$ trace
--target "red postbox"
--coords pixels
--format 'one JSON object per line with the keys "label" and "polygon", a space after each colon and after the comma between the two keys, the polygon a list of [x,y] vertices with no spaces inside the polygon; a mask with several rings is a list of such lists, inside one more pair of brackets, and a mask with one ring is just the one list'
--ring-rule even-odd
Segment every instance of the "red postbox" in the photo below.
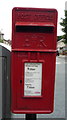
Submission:
{"label": "red postbox", "polygon": [[49,113],[53,112],[54,104],[54,92],[55,74],[55,70],[56,54],[56,50],[57,22],[57,11],[54,9],[50,9],[32,8],[14,8],[12,12],[12,59],[11,68],[12,66],[11,75],[11,111],[14,113],[32,113],[30,114],[37,113]]}

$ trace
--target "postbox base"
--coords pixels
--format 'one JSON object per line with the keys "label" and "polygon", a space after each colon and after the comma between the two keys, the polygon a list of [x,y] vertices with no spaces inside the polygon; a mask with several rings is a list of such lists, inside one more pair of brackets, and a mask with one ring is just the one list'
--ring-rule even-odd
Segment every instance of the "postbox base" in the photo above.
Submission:
{"label": "postbox base", "polygon": [[48,110],[49,111],[44,110],[46,111],[43,110],[39,111],[38,109],[37,111],[33,110],[29,111],[31,110],[24,110],[26,111],[22,110],[13,110],[12,112],[16,114],[49,114],[53,112],[54,111]]}

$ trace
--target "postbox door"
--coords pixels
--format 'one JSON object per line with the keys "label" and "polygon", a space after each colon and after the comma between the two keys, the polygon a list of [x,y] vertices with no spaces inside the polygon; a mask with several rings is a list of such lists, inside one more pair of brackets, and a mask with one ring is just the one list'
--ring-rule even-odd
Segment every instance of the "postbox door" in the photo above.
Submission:
{"label": "postbox door", "polygon": [[[54,88],[55,71],[55,55],[57,54],[51,53],[39,53],[39,57],[40,61],[39,62],[37,58],[36,60],[36,57],[38,53],[36,52],[33,53],[32,51],[30,54],[30,61],[28,60],[29,54],[28,52],[24,53],[26,52],[20,52],[11,53],[13,54],[13,73],[12,73],[14,77],[12,81],[13,82],[12,84],[14,93],[13,94],[13,100],[12,102],[14,106],[13,112],[18,113],[19,111],[16,110],[20,110],[20,112],[21,114],[22,112],[25,113],[31,112],[32,114],[34,110],[35,114],[38,110],[38,113],[48,113],[52,112],[53,108],[53,104],[54,90],[53,92]],[[38,73],[36,73],[36,65],[37,67],[37,71]],[[32,55],[33,57],[34,60],[32,60]],[[35,74],[33,71],[35,69]],[[38,79],[38,75],[39,73],[39,78]],[[31,71],[29,70],[33,70]],[[44,104],[45,102],[45,106]],[[17,75],[14,75],[15,74]]]}

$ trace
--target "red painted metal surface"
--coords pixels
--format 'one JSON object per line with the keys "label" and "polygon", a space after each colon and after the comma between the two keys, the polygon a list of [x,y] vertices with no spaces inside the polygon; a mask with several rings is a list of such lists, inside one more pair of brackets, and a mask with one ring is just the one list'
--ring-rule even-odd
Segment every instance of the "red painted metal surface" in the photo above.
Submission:
{"label": "red painted metal surface", "polygon": [[54,27],[54,24],[49,22],[48,23],[46,22],[47,23],[43,22],[44,23],[36,22],[16,22],[15,26],[41,26],[46,27],[44,26],[50,27]]}
{"label": "red painted metal surface", "polygon": [[[53,112],[54,106],[54,94],[55,76],[55,72],[56,54],[56,45],[57,27],[57,11],[54,9],[50,9],[32,8],[14,8],[12,12],[12,48],[11,73],[11,111],[14,113],[36,113],[49,113]],[[24,79],[25,72],[24,74],[25,67],[25,63],[42,63],[42,81],[41,95],[39,96],[24,96]]]}

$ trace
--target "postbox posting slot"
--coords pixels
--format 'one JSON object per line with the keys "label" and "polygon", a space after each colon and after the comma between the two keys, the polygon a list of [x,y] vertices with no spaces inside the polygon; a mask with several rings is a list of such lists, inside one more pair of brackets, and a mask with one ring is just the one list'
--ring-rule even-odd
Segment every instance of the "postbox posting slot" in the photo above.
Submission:
{"label": "postbox posting slot", "polygon": [[51,32],[51,34],[54,30],[54,24],[52,23],[33,23],[25,22],[27,23],[23,22],[18,22],[15,24],[16,28],[16,32],[34,32],[32,33],[37,32],[43,33],[48,32],[46,33]]}

